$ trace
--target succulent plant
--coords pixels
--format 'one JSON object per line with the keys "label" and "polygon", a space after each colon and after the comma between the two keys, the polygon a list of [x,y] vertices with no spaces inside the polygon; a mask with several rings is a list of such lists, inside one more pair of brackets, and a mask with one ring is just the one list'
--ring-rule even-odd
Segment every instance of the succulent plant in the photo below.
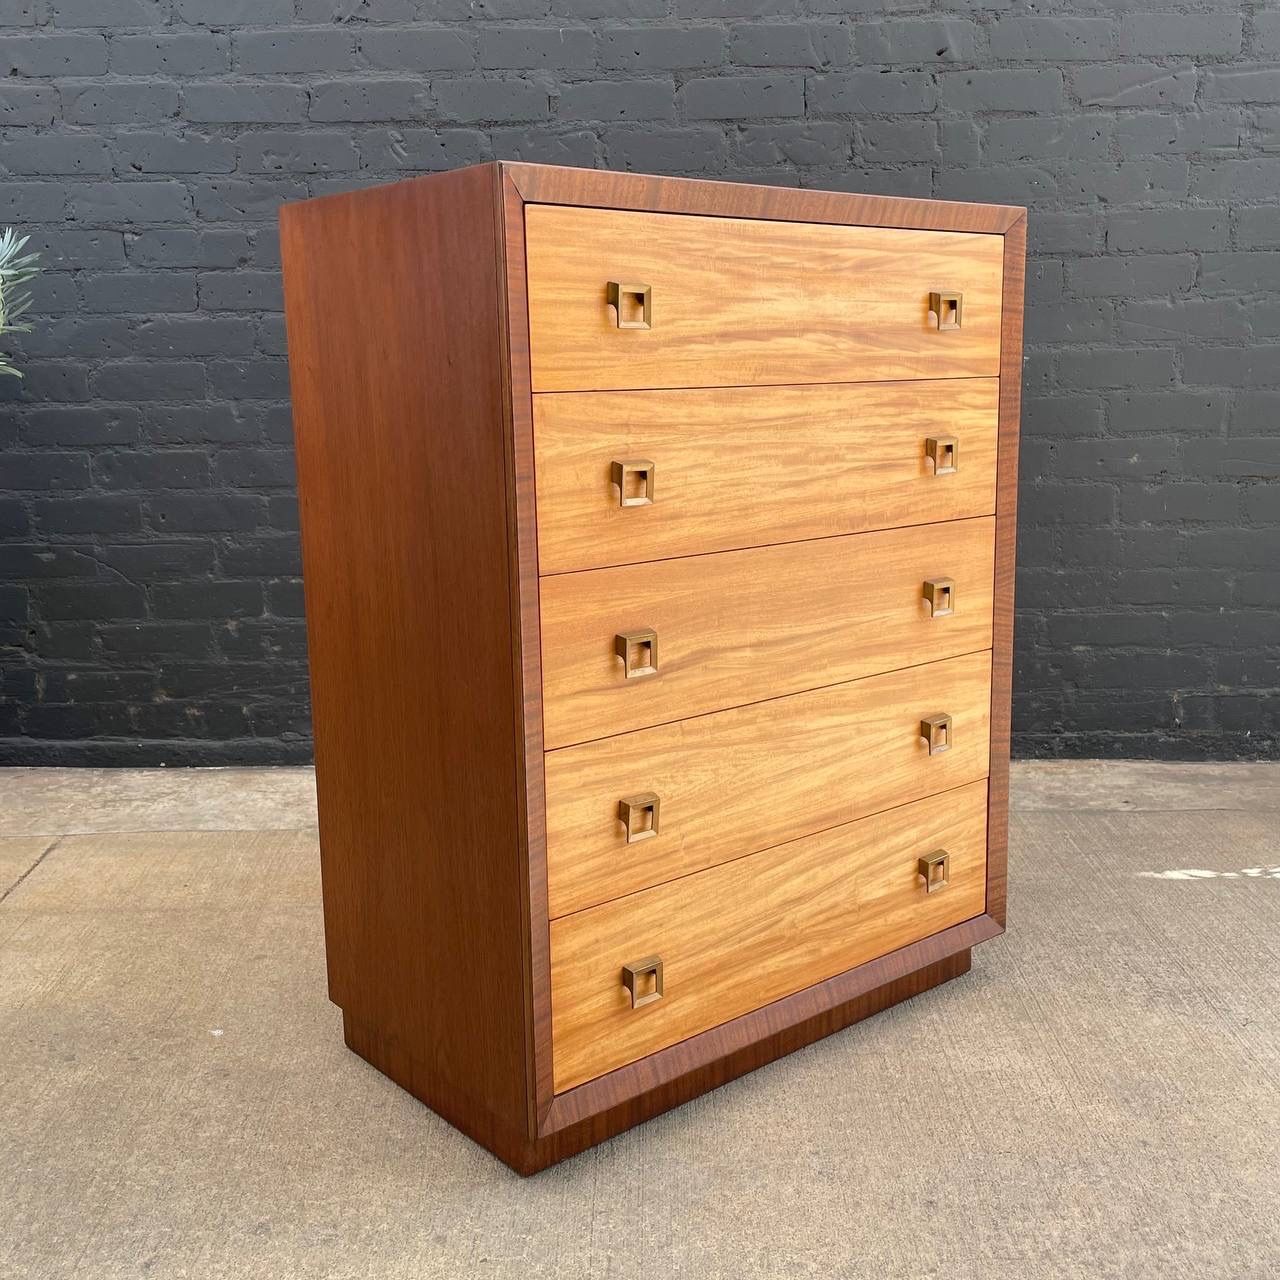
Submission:
{"label": "succulent plant", "polygon": [[[20,320],[31,304],[31,295],[22,288],[38,273],[38,253],[22,253],[30,237],[19,235],[11,226],[0,232],[0,339],[11,333],[30,331],[30,325]],[[5,354],[0,353],[0,373],[18,377],[24,376]]]}

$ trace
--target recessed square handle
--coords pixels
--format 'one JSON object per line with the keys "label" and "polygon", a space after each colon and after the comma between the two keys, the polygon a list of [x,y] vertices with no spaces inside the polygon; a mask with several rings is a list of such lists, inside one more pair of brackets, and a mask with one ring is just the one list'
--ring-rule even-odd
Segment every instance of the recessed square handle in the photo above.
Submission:
{"label": "recessed square handle", "polygon": [[917,870],[919,876],[923,878],[926,893],[932,893],[948,886],[949,868],[949,854],[947,850],[939,849],[918,859]]}
{"label": "recessed square handle", "polygon": [[952,744],[952,716],[940,713],[921,718],[920,727],[920,737],[927,743],[929,756],[940,754],[950,749]]}
{"label": "recessed square handle", "polygon": [[646,792],[623,798],[618,804],[618,817],[624,826],[626,843],[632,844],[656,837],[659,833],[660,799],[656,793]]}
{"label": "recessed square handle", "polygon": [[954,436],[939,436],[926,438],[925,446],[926,454],[932,465],[934,476],[955,474],[958,469],[958,439]]}
{"label": "recessed square handle", "polygon": [[940,331],[957,330],[961,328],[963,295],[959,292],[942,290],[929,293],[929,310],[934,326]]}
{"label": "recessed square handle", "polygon": [[655,464],[652,460],[639,459],[613,460],[611,466],[612,484],[617,488],[620,507],[625,508],[652,505],[654,497]]}
{"label": "recessed square handle", "polygon": [[650,628],[615,634],[614,645],[615,653],[623,662],[625,678],[629,679],[653,676],[659,673],[656,646],[656,631]]}
{"label": "recessed square handle", "polygon": [[954,613],[955,587],[953,579],[940,577],[923,580],[923,597],[928,606],[930,616],[934,618],[950,616]]}
{"label": "recessed square handle", "polygon": [[618,329],[650,329],[652,325],[652,289],[648,284],[609,281],[607,287],[607,299]]}
{"label": "recessed square handle", "polygon": [[629,994],[632,1009],[636,1009],[661,999],[663,995],[663,962],[660,956],[655,955],[633,963],[622,965],[622,984]]}

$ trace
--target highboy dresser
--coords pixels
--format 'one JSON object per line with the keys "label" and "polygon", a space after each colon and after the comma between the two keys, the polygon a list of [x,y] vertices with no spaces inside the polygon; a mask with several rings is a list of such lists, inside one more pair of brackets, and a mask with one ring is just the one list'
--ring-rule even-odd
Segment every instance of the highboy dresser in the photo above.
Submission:
{"label": "highboy dresser", "polygon": [[311,664],[329,986],[351,1048],[516,1169],[530,1173],[798,1047],[967,971],[972,947],[1004,929],[1013,573],[1025,219],[1023,209],[736,185],[497,163],[287,206],[281,216]]}

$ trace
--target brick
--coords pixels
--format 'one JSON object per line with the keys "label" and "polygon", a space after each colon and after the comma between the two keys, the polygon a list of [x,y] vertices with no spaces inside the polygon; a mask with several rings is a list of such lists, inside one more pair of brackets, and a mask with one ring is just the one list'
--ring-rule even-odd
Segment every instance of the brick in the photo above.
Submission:
{"label": "brick", "polygon": [[130,263],[139,267],[166,267],[225,268],[245,265],[250,259],[249,237],[242,231],[203,231],[179,229],[162,229],[129,233],[124,241]]}
{"label": "brick", "polygon": [[563,118],[615,122],[631,120],[669,120],[675,116],[674,86],[668,78],[649,80],[588,81],[564,86],[558,105],[558,114]]}
{"label": "brick", "polygon": [[177,358],[246,355],[254,351],[255,331],[251,317],[213,316],[201,314],[197,316],[159,316],[135,325],[131,339],[131,352],[137,355],[172,359]]}
{"label": "brick", "polygon": [[1267,206],[1239,208],[1234,210],[1236,244],[1243,248],[1280,248],[1280,203]]}
{"label": "brick", "polygon": [[189,361],[132,361],[104,364],[94,375],[94,388],[96,395],[104,399],[129,401],[201,399],[205,392],[203,364]]}
{"label": "brick", "polygon": [[224,73],[230,68],[230,41],[225,35],[192,32],[172,35],[117,35],[111,41],[111,69],[114,74],[180,76]]}
{"label": "brick", "polygon": [[1118,332],[1123,337],[1140,340],[1160,340],[1172,337],[1235,338],[1245,339],[1251,335],[1249,312],[1239,300],[1196,297],[1188,298],[1134,301],[1122,304],[1118,318]]}
{"label": "brick", "polygon": [[141,416],[136,408],[129,406],[42,406],[31,407],[24,413],[24,427],[29,436],[27,442],[33,445],[75,447],[134,443],[139,437]]}
{"label": "brick", "polygon": [[203,221],[273,220],[282,201],[304,199],[309,194],[305,185],[295,180],[268,180],[259,178],[249,181],[228,178],[193,183],[191,190],[198,218]]}
{"label": "brick", "polygon": [[1070,117],[1048,117],[993,119],[987,127],[986,154],[992,163],[999,164],[1022,160],[1079,159],[1101,157],[1108,153],[1112,135],[1112,121],[1092,115],[1079,115]]}
{"label": "brick", "polygon": [[212,362],[207,366],[210,394],[216,397],[234,397],[239,400],[260,399],[286,399],[289,394],[288,364],[282,359],[263,358]]}
{"label": "brick", "polygon": [[151,27],[161,25],[167,20],[167,5],[160,0],[45,0],[45,15],[57,27]]}
{"label": "brick", "polygon": [[470,129],[383,128],[364,131],[357,139],[362,167],[373,169],[408,169],[438,171],[478,163],[490,158],[489,143],[484,132]]}
{"label": "brick", "polygon": [[114,654],[145,657],[164,656],[204,657],[210,655],[214,649],[212,630],[207,623],[190,623],[168,622],[162,623],[138,622],[112,624],[98,627],[98,634],[104,650]]}
{"label": "brick", "polygon": [[[175,19],[192,24],[207,24],[221,27],[242,24],[287,24],[294,19],[293,0],[173,0]],[[333,18],[332,0],[320,0],[321,6]]]}
{"label": "brick", "polygon": [[253,581],[229,581],[210,580],[182,583],[157,583],[152,588],[153,611],[157,618],[193,619],[257,616],[263,612],[263,592],[261,583]]}
{"label": "brick", "polygon": [[893,65],[911,65],[973,60],[980,46],[979,28],[974,22],[954,18],[910,19],[859,23],[856,30],[856,46],[860,62]]}
{"label": "brick", "polygon": [[83,489],[89,486],[88,456],[84,454],[56,452],[0,453],[0,475],[4,475],[5,489],[16,491],[37,491]]}
{"label": "brick", "polygon": [[175,86],[157,83],[95,85],[77,89],[64,88],[62,92],[63,114],[67,122],[98,125],[152,123],[178,116],[180,105],[179,91]]}
{"label": "brick", "polygon": [[278,30],[234,32],[232,36],[232,56],[235,69],[242,74],[328,72],[352,69],[355,63],[355,36],[347,29],[330,27],[311,29],[291,27]]}
{"label": "brick", "polygon": [[851,36],[846,28],[835,24],[815,23],[777,24],[753,23],[736,26],[732,32],[729,54],[733,63],[753,67],[788,67],[821,69],[834,65],[847,65],[851,59]]}
{"label": "brick", "polygon": [[551,115],[550,91],[547,85],[535,80],[519,78],[476,78],[434,80],[432,87],[440,113],[447,119],[469,122],[547,119]]}
{"label": "brick", "polygon": [[72,218],[80,222],[118,224],[185,221],[190,217],[191,207],[187,188],[177,181],[132,181],[75,186],[71,195],[70,212]]}
{"label": "brick", "polygon": [[603,139],[610,167],[633,171],[670,173],[705,172],[721,168],[728,156],[728,141],[720,129],[710,126],[681,128],[644,128],[612,129],[605,132]]}
{"label": "brick", "polygon": [[[851,154],[853,126],[846,122],[788,121],[762,125],[740,125],[736,138],[736,154],[742,163],[767,167],[783,164],[806,166],[847,163]],[[912,126],[920,122],[906,122]]]}
{"label": "brick", "polygon": [[112,534],[136,532],[141,526],[141,509],[137,498],[127,497],[85,496],[81,497],[41,500],[32,504],[38,530],[46,534]]}
{"label": "brick", "polygon": [[1222,13],[1130,13],[1121,17],[1118,33],[1118,49],[1121,55],[1193,55],[1200,58],[1238,54],[1242,45],[1242,19],[1238,14]]}
{"label": "brick", "polygon": [[195,277],[189,273],[165,272],[132,272],[127,271],[85,276],[80,282],[84,310],[114,314],[194,311],[196,303]]}
{"label": "brick", "polygon": [[1025,507],[1037,524],[1089,524],[1108,523],[1115,518],[1115,491],[1109,487],[1078,483],[1072,484],[1044,483],[1035,485],[1025,496]]}
{"label": "brick", "polygon": [[678,104],[688,119],[731,119],[759,116],[795,116],[805,114],[804,83],[799,77],[771,76],[728,76],[689,79],[677,93]]}
{"label": "brick", "polygon": [[1242,103],[1269,103],[1280,102],[1280,67],[1233,67],[1218,69],[1207,69],[1204,74],[1204,96],[1207,101]]}
{"label": "brick", "polygon": [[67,202],[68,189],[64,184],[33,182],[10,182],[0,183],[0,219],[7,223],[29,224],[35,222],[52,222],[62,219]]}
{"label": "brick", "polygon": [[1242,160],[1218,160],[1197,163],[1191,181],[1191,194],[1202,199],[1224,199],[1236,201],[1248,199],[1272,199],[1280,189],[1280,159],[1257,158]]}
{"label": "brick", "polygon": [[1010,69],[942,73],[940,77],[943,104],[949,111],[972,111],[997,110],[1050,112],[1064,110],[1066,103],[1062,72],[1056,69]]}
{"label": "brick", "polygon": [[497,70],[590,68],[595,65],[595,42],[590,29],[569,27],[513,27],[481,30],[479,42],[479,65],[486,69]]}
{"label": "brick", "polygon": [[[1233,437],[1226,440],[1211,438],[1186,441],[1183,446],[1183,459],[1188,471],[1200,475],[1228,476],[1240,479],[1280,479],[1280,433],[1269,436],[1253,437]],[[1280,518],[1280,502],[1273,491],[1263,495],[1267,501],[1272,522]]]}
{"label": "brick", "polygon": [[60,107],[58,92],[52,85],[0,84],[0,126],[38,125],[51,125],[59,115]]}
{"label": "brick", "polygon": [[194,533],[210,533],[252,530],[258,526],[262,512],[261,498],[243,494],[216,495],[171,493],[149,500],[148,505],[151,525],[170,534],[183,532]]}
{"label": "brick", "polygon": [[1157,64],[1128,63],[1124,64],[1083,67],[1071,71],[1071,87],[1084,106],[1124,107],[1189,106],[1194,102],[1197,85],[1196,70],[1191,67],[1168,68]]}
{"label": "brick", "polygon": [[1251,293],[1259,290],[1280,291],[1280,252],[1253,251],[1249,252],[1204,253],[1201,258],[1201,287],[1212,292],[1240,292]]}
{"label": "brick", "polygon": [[1156,210],[1119,210],[1107,216],[1106,239],[1108,248],[1114,251],[1188,251],[1225,248],[1229,241],[1229,214],[1225,207],[1203,208],[1178,208],[1166,206]]}
{"label": "brick", "polygon": [[1245,117],[1241,111],[1224,109],[1215,111],[1177,112],[1141,112],[1125,113],[1117,118],[1114,125],[1115,135],[1121,154],[1129,156],[1166,153],[1192,153],[1218,149],[1235,150],[1241,145],[1245,131]]}
{"label": "brick", "polygon": [[247,135],[239,142],[239,169],[251,172],[331,172],[359,168],[359,157],[354,144],[345,133],[308,130],[262,130]]}
{"label": "brick", "polygon": [[230,139],[210,136],[190,131],[178,134],[145,132],[130,134],[117,140],[116,149],[122,171],[126,169],[141,173],[165,174],[215,173],[233,171],[236,163],[235,147]]}
{"label": "brick", "polygon": [[598,33],[599,59],[601,67],[612,69],[661,71],[712,66],[725,60],[726,33],[719,27],[650,27],[610,28]]}
{"label": "brick", "polygon": [[183,89],[183,114],[186,119],[200,123],[281,123],[300,122],[306,118],[308,102],[307,91],[299,85],[225,81],[205,84],[199,83],[185,85]]}
{"label": "brick", "polygon": [[120,581],[66,583],[58,581],[50,581],[40,585],[37,595],[42,616],[49,619],[141,618],[145,616],[145,597],[142,589],[136,585]]}
{"label": "brick", "polygon": [[311,88],[310,119],[317,122],[403,120],[422,118],[429,107],[429,92],[419,80],[353,80],[318,83]]}
{"label": "brick", "polygon": [[64,578],[92,578],[96,576],[98,563],[93,555],[69,546],[53,546],[45,544],[27,545],[9,543],[0,545],[0,578],[11,579]]}
{"label": "brick", "polygon": [[364,65],[375,70],[467,70],[475,66],[477,59],[477,38],[468,31],[456,29],[411,27],[370,29],[357,34],[357,52]]}
{"label": "brick", "polygon": [[1086,351],[1064,351],[1058,358],[1059,379],[1064,387],[1090,390],[1109,387],[1158,387],[1172,384],[1175,377],[1174,353],[1170,349],[1130,349]]}
{"label": "brick", "polygon": [[1104,61],[1110,53],[1114,22],[1108,18],[1030,17],[1016,16],[998,18],[990,28],[990,48],[992,57],[1014,61],[1044,61],[1056,64],[1069,61]]}
{"label": "brick", "polygon": [[80,135],[58,136],[37,134],[28,136],[14,136],[0,143],[0,164],[9,174],[54,175],[70,174],[107,175],[113,172],[111,153],[105,141],[100,138]]}
{"label": "brick", "polygon": [[938,106],[938,93],[934,77],[920,72],[905,72],[885,74],[874,71],[859,71],[849,73],[814,77],[806,81],[806,94],[810,110],[822,113],[861,115],[931,113]]}
{"label": "brick", "polygon": [[43,33],[0,37],[0,66],[9,76],[32,77],[61,76],[89,76],[103,74],[107,70],[108,48],[105,36],[98,34],[68,34]]}
{"label": "brick", "polygon": [[1223,347],[1207,346],[1190,348],[1184,353],[1183,373],[1184,381],[1190,385],[1233,387],[1263,387],[1280,386],[1280,345],[1256,345],[1249,347]]}
{"label": "brick", "polygon": [[202,452],[160,450],[153,451],[103,452],[95,456],[93,463],[94,476],[99,486],[105,490],[146,491],[162,489],[208,488],[210,471],[208,456]]}
{"label": "brick", "polygon": [[208,310],[281,310],[283,305],[282,283],[279,273],[273,272],[242,271],[205,273],[199,276],[200,306]]}
{"label": "brick", "polygon": [[1143,297],[1188,291],[1196,278],[1196,260],[1191,254],[1113,255],[1082,259],[1067,266],[1067,285],[1073,292],[1091,296],[1125,296]]}

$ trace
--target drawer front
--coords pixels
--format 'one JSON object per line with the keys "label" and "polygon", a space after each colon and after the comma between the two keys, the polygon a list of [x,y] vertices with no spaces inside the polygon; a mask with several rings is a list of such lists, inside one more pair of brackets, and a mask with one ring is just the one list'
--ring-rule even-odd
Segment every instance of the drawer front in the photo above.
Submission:
{"label": "drawer front", "polygon": [[[802,836],[986,777],[989,765],[990,653],[979,653],[742,707],[545,754],[549,912],[555,918]],[[922,736],[922,720],[935,714],[952,717],[947,749],[931,751]],[[657,799],[657,832],[645,808],[646,796]]]}
{"label": "drawer front", "polygon": [[[534,391],[601,390],[996,376],[999,364],[1003,239],[1000,235],[793,223],[532,205],[525,212],[532,382]],[[932,294],[960,295],[959,321],[950,302],[931,312]],[[611,282],[619,286],[618,305],[612,303]],[[648,288],[647,308],[638,290]]]}
{"label": "drawer front", "polygon": [[[553,922],[551,930],[554,1089],[564,1090],[982,913],[985,901],[986,783],[977,783],[803,839]],[[662,959],[662,996],[641,1004],[654,982],[640,962]],[[932,872],[933,888],[928,891],[918,863],[942,851],[947,863]],[[623,966],[639,967],[636,1008],[623,981]]]}
{"label": "drawer front", "polygon": [[[554,576],[540,583],[544,732],[550,749],[991,647],[994,565],[994,517],[973,519]],[[929,583],[949,583],[946,599],[928,602]],[[618,639],[652,634],[648,650]]]}
{"label": "drawer front", "polygon": [[[924,382],[555,394],[534,397],[534,419],[540,573],[548,574],[991,514],[995,508],[998,379],[975,378]],[[930,456],[929,441],[939,442],[940,462]]]}

